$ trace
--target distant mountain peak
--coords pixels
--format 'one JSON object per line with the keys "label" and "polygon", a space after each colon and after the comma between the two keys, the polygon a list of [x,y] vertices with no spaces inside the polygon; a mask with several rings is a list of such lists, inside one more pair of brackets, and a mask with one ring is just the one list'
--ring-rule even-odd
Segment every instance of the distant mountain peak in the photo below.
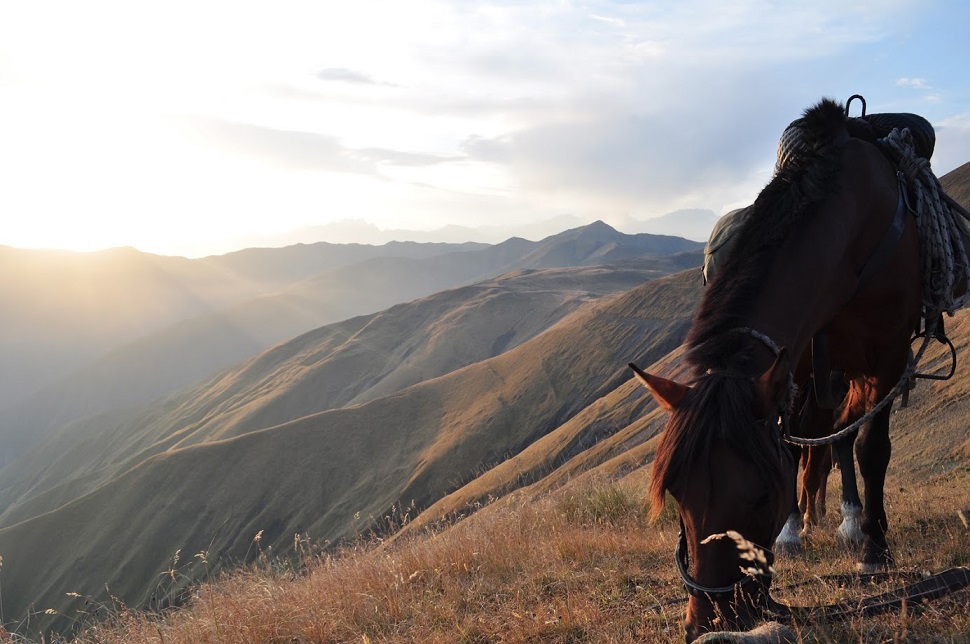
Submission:
{"label": "distant mountain peak", "polygon": [[597,220],[583,227],[584,230],[590,232],[603,233],[622,234],[610,225],[601,220]]}
{"label": "distant mountain peak", "polygon": [[601,220],[597,220],[587,225],[567,230],[558,235],[554,235],[551,239],[564,239],[579,240],[587,242],[607,243],[620,241],[628,236],[618,231],[608,224]]}

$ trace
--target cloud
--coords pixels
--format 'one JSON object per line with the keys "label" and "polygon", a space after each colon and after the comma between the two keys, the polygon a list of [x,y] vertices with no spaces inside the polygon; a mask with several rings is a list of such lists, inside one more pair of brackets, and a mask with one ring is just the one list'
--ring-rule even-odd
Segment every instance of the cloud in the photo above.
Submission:
{"label": "cloud", "polygon": [[934,124],[937,136],[937,142],[932,160],[934,172],[940,176],[970,161],[970,112],[946,118]]}
{"label": "cloud", "polygon": [[896,85],[902,87],[909,87],[918,90],[926,90],[930,89],[930,86],[926,80],[922,78],[900,78],[896,81]]}
{"label": "cloud", "polygon": [[420,167],[430,166],[463,160],[464,156],[452,155],[441,155],[406,152],[383,148],[365,148],[349,151],[350,156],[375,164],[386,164],[399,166]]}
{"label": "cloud", "polygon": [[[843,99],[856,90],[858,67],[853,47],[875,43],[886,37],[895,21],[909,11],[907,3],[894,3],[879,15],[834,1],[819,7],[768,8],[757,2],[724,3],[687,0],[676,4],[594,2],[556,4],[555,10],[532,3],[482,7],[481,2],[455,10],[468,38],[453,46],[438,65],[453,73],[454,91],[422,95],[420,109],[449,116],[488,117],[507,126],[487,132],[469,130],[458,148],[472,159],[502,166],[536,200],[550,194],[570,194],[624,209],[654,201],[660,215],[666,203],[674,207],[715,206],[753,198],[768,178],[779,133],[805,108],[827,94]],[[834,90],[843,87],[853,89],[839,96]]]}
{"label": "cloud", "polygon": [[405,151],[379,147],[357,148],[347,147],[335,136],[306,132],[275,129],[252,124],[240,123],[202,116],[186,116],[178,119],[181,129],[188,132],[194,139],[230,155],[242,155],[296,170],[317,170],[381,176],[378,166],[426,167],[465,160],[465,155],[444,155]]}
{"label": "cloud", "polygon": [[196,140],[230,155],[242,155],[294,170],[315,170],[372,175],[378,175],[375,164],[357,156],[343,146],[336,137],[308,132],[282,130],[202,116],[184,116],[176,119],[181,128]]}
{"label": "cloud", "polygon": [[564,112],[493,137],[471,136],[464,140],[461,148],[472,160],[505,166],[523,189],[537,197],[543,194],[573,195],[577,204],[601,203],[603,207],[650,216],[685,207],[708,207],[720,210],[728,203],[750,202],[770,176],[778,139],[785,126],[821,96],[777,85],[756,102],[735,88],[757,88],[772,70],[716,71],[706,75],[693,74],[696,82],[677,91],[647,79],[629,95],[620,98],[608,95],[585,97],[582,111]]}
{"label": "cloud", "polygon": [[316,78],[326,81],[335,81],[359,84],[379,84],[374,79],[360,72],[345,68],[327,68],[316,73]]}
{"label": "cloud", "polygon": [[626,26],[626,24],[623,20],[618,18],[605,16],[601,16],[596,14],[590,14],[590,18],[621,28]]}
{"label": "cloud", "polygon": [[472,159],[507,165],[523,189],[536,195],[555,194],[577,197],[576,205],[600,204],[604,209],[627,211],[639,210],[649,203],[654,215],[681,205],[679,201],[703,190],[701,203],[714,204],[755,197],[754,187],[742,188],[748,184],[753,166],[773,152],[773,141],[763,137],[760,144],[745,145],[740,136],[725,135],[733,130],[721,127],[726,119],[712,120],[701,127],[688,127],[673,119],[636,117],[616,118],[538,126],[502,138],[469,140],[464,147]]}
{"label": "cloud", "polygon": [[265,94],[276,98],[300,100],[317,101],[325,100],[327,97],[323,93],[306,89],[293,84],[279,83],[264,83],[258,89]]}

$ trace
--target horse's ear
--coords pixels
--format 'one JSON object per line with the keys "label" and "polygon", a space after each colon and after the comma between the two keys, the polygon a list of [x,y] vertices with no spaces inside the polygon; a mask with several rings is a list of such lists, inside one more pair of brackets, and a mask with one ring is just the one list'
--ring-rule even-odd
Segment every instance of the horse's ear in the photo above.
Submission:
{"label": "horse's ear", "polygon": [[789,393],[789,387],[790,361],[787,349],[781,348],[772,366],[756,380],[756,389],[761,407],[761,413],[765,416],[775,413],[781,407],[787,404]]}
{"label": "horse's ear", "polygon": [[644,372],[632,363],[628,364],[635,373],[638,380],[648,388],[653,395],[657,402],[667,410],[672,411],[679,406],[687,392],[689,391],[689,387],[667,379]]}

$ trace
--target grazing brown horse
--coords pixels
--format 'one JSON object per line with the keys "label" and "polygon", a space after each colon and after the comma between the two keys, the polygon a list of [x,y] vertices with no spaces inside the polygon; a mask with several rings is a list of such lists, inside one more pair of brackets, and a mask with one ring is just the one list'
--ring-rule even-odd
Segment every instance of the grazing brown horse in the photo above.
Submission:
{"label": "grazing brown horse", "polygon": [[[875,405],[893,389],[908,363],[910,337],[921,317],[921,288],[917,231],[902,205],[902,189],[893,166],[873,143],[849,137],[843,107],[827,98],[806,112],[800,122],[806,141],[797,160],[779,171],[761,192],[731,254],[704,294],[687,339],[687,358],[697,377],[687,385],[638,371],[638,375],[671,415],[654,460],[650,496],[657,514],[668,491],[678,503],[682,534],[674,557],[690,594],[685,623],[687,642],[714,628],[749,628],[770,606],[770,548],[790,513],[798,462],[783,440],[794,398],[794,382],[806,381],[809,367],[803,359],[813,335],[824,329],[829,338],[832,369],[844,371],[852,385],[852,413]],[[890,564],[883,487],[890,454],[888,405],[859,431],[855,451],[865,486],[861,561],[869,567]],[[869,261],[892,228],[900,229],[879,272],[863,279]],[[753,568],[741,555],[731,530],[755,545],[751,557],[765,559]]]}

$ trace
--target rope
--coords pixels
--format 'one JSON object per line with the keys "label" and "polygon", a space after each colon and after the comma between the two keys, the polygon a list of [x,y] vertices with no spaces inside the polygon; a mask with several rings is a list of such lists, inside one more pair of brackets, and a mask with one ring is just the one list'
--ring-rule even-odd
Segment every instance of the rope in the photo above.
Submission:
{"label": "rope", "polygon": [[[933,173],[928,160],[917,155],[910,130],[896,128],[879,141],[884,151],[906,177],[915,206],[911,203],[911,209],[916,216],[920,243],[920,258],[923,282],[923,303],[928,316],[946,311],[950,316],[970,299],[970,263],[964,243],[961,225],[937,178]],[[958,298],[955,293],[962,285],[964,292]]]}
{"label": "rope", "polygon": [[[905,388],[910,386],[913,380],[917,365],[933,336],[932,330],[928,330],[915,357],[911,357],[904,372],[892,390],[876,405],[865,414],[854,422],[835,433],[825,437],[815,439],[795,436],[785,436],[784,440],[791,444],[802,446],[818,446],[831,444],[848,436],[860,428],[899,396]],[[930,325],[935,329],[935,319]]]}

